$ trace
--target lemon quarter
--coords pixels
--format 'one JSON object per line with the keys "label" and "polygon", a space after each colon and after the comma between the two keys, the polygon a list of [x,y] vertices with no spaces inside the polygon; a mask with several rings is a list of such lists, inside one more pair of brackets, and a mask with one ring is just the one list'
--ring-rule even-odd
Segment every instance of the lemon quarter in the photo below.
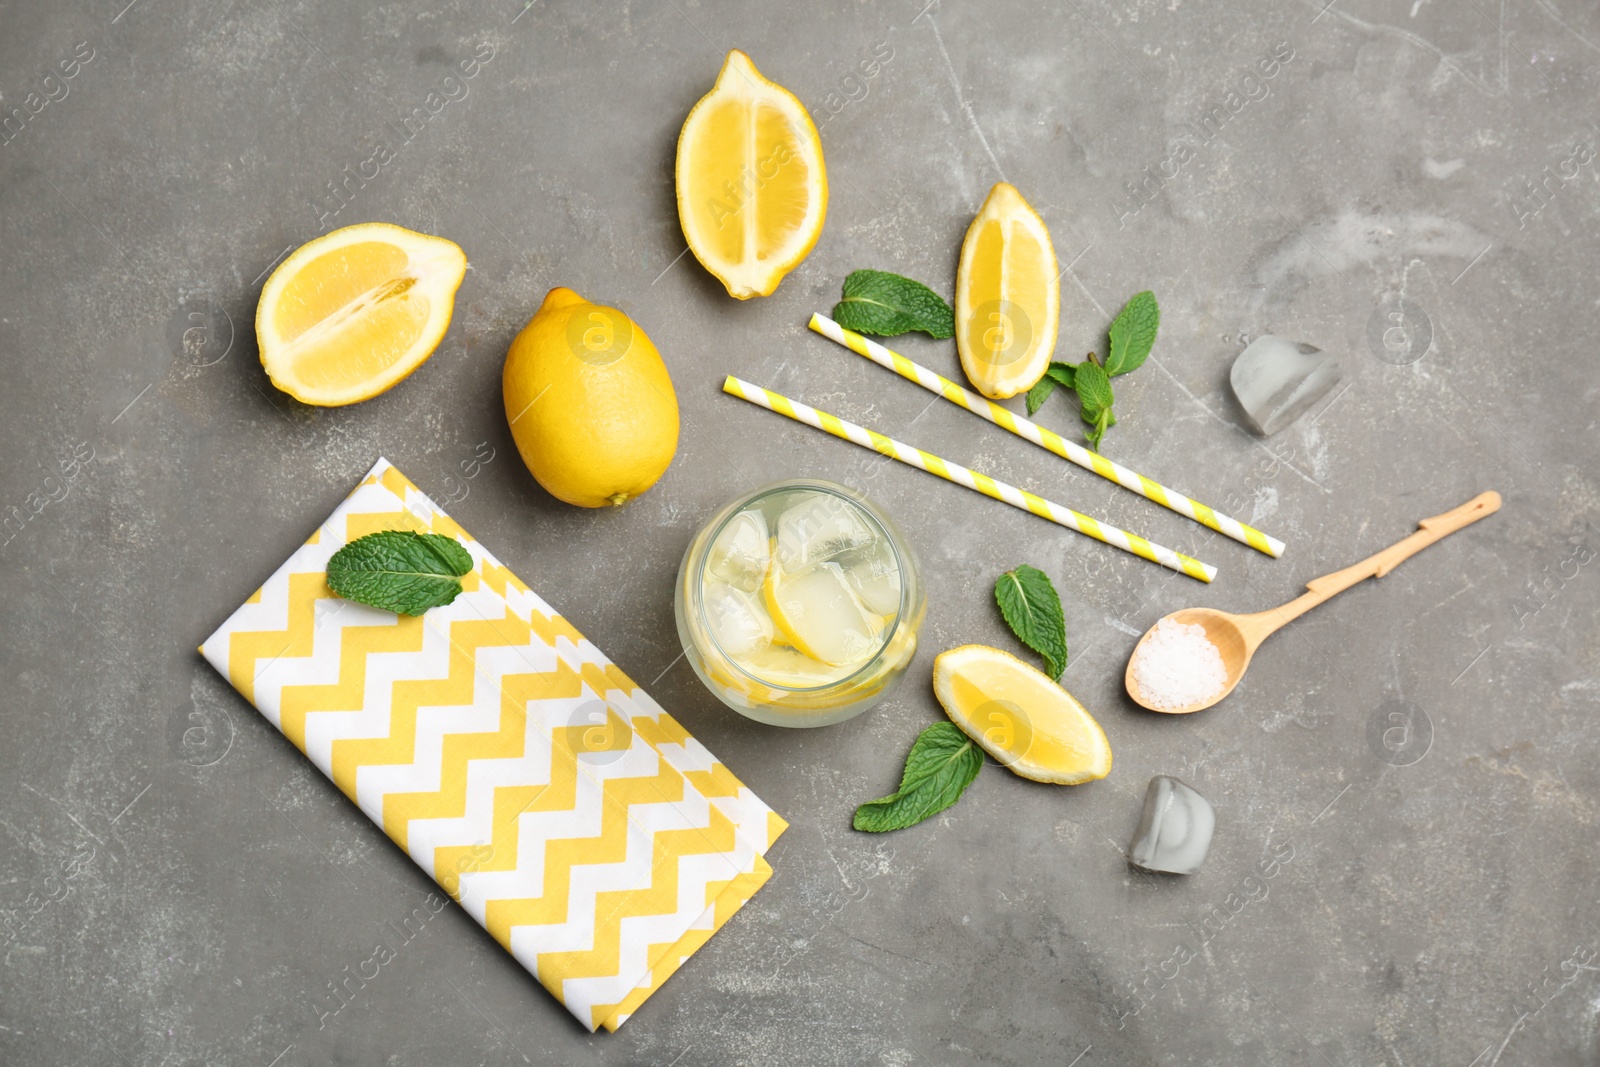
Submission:
{"label": "lemon quarter", "polygon": [[1060,303],[1059,270],[1046,224],[1012,185],[1004,182],[995,184],[964,238],[958,269],[955,309],[957,346],[965,373],[976,389],[991,400],[1011,397],[1032,387],[1045,374],[1057,337]]}
{"label": "lemon quarter", "polygon": [[1103,778],[1111,772],[1112,752],[1102,728],[1079,702],[1046,675],[1004,651],[981,645],[965,645],[946,651],[935,659],[933,674],[934,693],[950,719],[991,756],[1017,774],[1036,781],[1072,785]]}

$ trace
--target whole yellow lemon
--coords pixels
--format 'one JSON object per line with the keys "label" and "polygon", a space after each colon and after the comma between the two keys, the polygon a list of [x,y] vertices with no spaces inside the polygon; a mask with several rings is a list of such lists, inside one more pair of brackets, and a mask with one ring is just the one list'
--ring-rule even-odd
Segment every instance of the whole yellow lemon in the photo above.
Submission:
{"label": "whole yellow lemon", "polygon": [[503,370],[503,397],[512,435],[525,464],[541,486],[558,499],[583,507],[618,506],[649,489],[667,469],[676,451],[679,432],[679,409],[667,368],[646,333],[619,309],[589,302],[571,289],[557,286],[511,344]]}

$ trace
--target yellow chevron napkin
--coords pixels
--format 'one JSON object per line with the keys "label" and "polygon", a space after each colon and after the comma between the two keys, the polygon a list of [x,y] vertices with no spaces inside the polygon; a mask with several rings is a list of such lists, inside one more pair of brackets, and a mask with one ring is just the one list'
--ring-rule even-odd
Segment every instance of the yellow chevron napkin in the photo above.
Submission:
{"label": "yellow chevron napkin", "polygon": [[[787,825],[617,667],[393,467],[382,459],[321,527],[200,649],[207,660],[589,1029],[615,1030],[772,875],[763,854]],[[440,533],[459,538],[476,562],[455,602],[405,618],[335,597],[325,584],[325,563],[346,542],[385,528]]]}

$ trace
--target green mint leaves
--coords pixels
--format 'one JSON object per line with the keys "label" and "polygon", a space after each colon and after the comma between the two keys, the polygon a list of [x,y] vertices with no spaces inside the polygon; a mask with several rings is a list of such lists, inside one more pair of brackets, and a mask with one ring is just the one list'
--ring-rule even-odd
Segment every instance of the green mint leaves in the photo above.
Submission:
{"label": "green mint leaves", "polygon": [[954,315],[949,303],[919,282],[888,272],[864,269],[848,274],[843,286],[843,298],[833,309],[832,316],[841,326],[861,334],[892,336],[920,330],[937,339],[951,338],[954,333]]}
{"label": "green mint leaves", "polygon": [[460,577],[472,571],[474,563],[466,549],[453,537],[396,530],[372,533],[344,545],[329,560],[325,577],[331,590],[340,597],[404,615],[420,615],[429,608],[450,604],[462,590]]}
{"label": "green mint leaves", "polygon": [[1029,415],[1034,414],[1058,385],[1070,389],[1075,389],[1075,366],[1062,362],[1052,362],[1047,367],[1045,374],[1026,394],[1026,407]]}
{"label": "green mint leaves", "polygon": [[1109,330],[1109,349],[1104,368],[1109,376],[1115,376],[1137,370],[1149,355],[1155,341],[1159,325],[1159,309],[1152,292],[1144,291],[1131,298],[1115,319]]}
{"label": "green mint leaves", "polygon": [[984,759],[982,751],[953,722],[941,721],[926,728],[916,739],[908,756],[899,789],[889,796],[864,803],[855,812],[853,826],[857,831],[886,832],[912,826],[953,805],[981,770]]}
{"label": "green mint leaves", "polygon": [[[978,775],[984,763],[984,754],[955,722],[944,720],[927,727],[916,739],[908,756],[897,792],[858,806],[852,824],[857,831],[884,832],[910,827],[952,806]],[[1066,666],[1067,652],[1063,611],[1060,599],[1047,576],[1032,566],[1020,565],[1002,575],[995,584],[995,596],[1003,617],[1020,640],[1044,658],[1049,676],[1058,679]]]}
{"label": "green mint leaves", "polygon": [[1108,355],[1102,365],[1092,353],[1080,364],[1050,363],[1044,376],[1027,392],[1026,405],[1029,415],[1035,413],[1058,385],[1078,392],[1081,419],[1087,427],[1085,435],[1091,447],[1098,450],[1106,430],[1117,422],[1112,410],[1114,399],[1110,378],[1138,369],[1146,360],[1154,344],[1159,326],[1159,307],[1152,292],[1144,291],[1130,299],[1110,326]]}
{"label": "green mint leaves", "polygon": [[1106,429],[1116,421],[1111,410],[1114,399],[1109,373],[1090,357],[1076,368],[1075,382],[1080,402],[1080,419],[1090,427],[1085,433],[1090,446],[1097,450]]}
{"label": "green mint leaves", "polygon": [[995,583],[995,598],[1006,622],[1022,643],[1039,654],[1045,661],[1047,675],[1058,680],[1065,668],[1068,654],[1061,601],[1048,577],[1036,568],[1023,564],[1003,574]]}

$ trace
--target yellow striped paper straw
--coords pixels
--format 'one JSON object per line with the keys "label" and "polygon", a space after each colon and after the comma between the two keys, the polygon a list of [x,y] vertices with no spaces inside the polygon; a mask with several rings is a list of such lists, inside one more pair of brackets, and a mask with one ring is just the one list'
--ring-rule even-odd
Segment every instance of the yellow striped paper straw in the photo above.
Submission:
{"label": "yellow striped paper straw", "polygon": [[1068,440],[865,337],[842,327],[830,318],[814,313],[809,324],[812,330],[1005,429],[1161,505],[1273,557],[1279,557],[1286,547],[1283,542]]}
{"label": "yellow striped paper straw", "polygon": [[733,376],[726,377],[723,391],[828,433],[1032,513],[1090,537],[1205,582],[1213,581],[1217,569],[1197,560],[990,477],[763,388]]}

